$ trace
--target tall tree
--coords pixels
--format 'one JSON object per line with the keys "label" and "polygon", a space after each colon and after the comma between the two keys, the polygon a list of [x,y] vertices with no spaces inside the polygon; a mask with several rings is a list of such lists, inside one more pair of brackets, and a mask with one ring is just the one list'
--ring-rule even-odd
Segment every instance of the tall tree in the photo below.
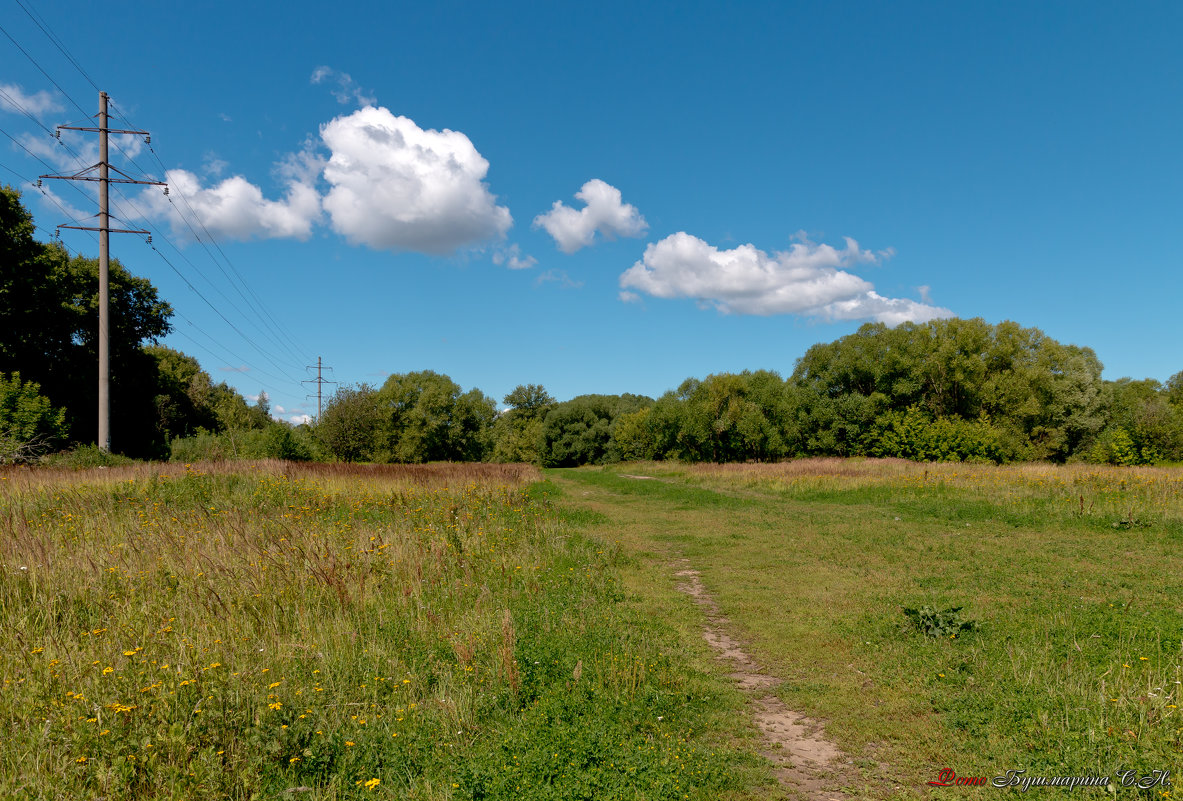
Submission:
{"label": "tall tree", "polygon": [[[70,256],[60,245],[39,243],[33,237],[33,219],[21,203],[18,191],[4,186],[0,194],[0,372],[20,372],[24,379],[37,382],[54,405],[67,407],[71,438],[81,441],[94,441],[97,434],[98,263],[95,259]],[[130,274],[117,260],[110,263],[110,352],[113,441],[117,450],[136,455],[155,455],[159,448],[154,424],[155,361],[142,351],[142,344],[154,342],[170,330],[171,309],[147,280]]]}
{"label": "tall tree", "polygon": [[396,462],[422,462],[442,460],[475,461],[484,459],[491,447],[491,428],[496,412],[495,402],[476,389],[465,392],[447,376],[427,370],[390,376],[378,392],[378,401],[384,413],[383,430],[380,437],[378,458]]}

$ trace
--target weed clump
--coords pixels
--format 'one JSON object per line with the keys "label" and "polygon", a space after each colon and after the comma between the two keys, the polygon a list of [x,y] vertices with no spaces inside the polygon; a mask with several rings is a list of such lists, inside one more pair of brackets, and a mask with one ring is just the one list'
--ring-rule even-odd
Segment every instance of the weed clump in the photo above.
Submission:
{"label": "weed clump", "polygon": [[963,633],[979,630],[979,624],[975,621],[962,619],[961,614],[962,607],[951,607],[941,610],[937,610],[930,606],[926,605],[919,608],[904,608],[903,612],[914,627],[928,637],[954,639]]}

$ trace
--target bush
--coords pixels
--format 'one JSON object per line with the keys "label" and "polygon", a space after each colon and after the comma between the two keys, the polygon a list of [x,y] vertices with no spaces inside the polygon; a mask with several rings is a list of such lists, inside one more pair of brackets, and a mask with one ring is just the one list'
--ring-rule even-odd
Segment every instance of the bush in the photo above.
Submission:
{"label": "bush", "polygon": [[874,456],[907,458],[918,461],[963,461],[1003,463],[1022,457],[1022,448],[1019,435],[996,425],[984,416],[976,421],[955,417],[940,417],[935,420],[916,406],[912,406],[905,412],[889,412],[878,417],[867,437],[867,451]]}
{"label": "bush", "polygon": [[66,434],[65,409],[53,407],[49,399],[40,394],[40,385],[34,382],[22,382],[19,372],[14,372],[7,378],[0,372],[0,463],[23,462],[30,461],[64,439]]}
{"label": "bush", "polygon": [[137,460],[125,456],[104,451],[94,444],[88,444],[79,446],[72,450],[60,452],[43,457],[41,464],[45,466],[80,470],[101,467],[111,467],[132,464]]}
{"label": "bush", "polygon": [[1087,455],[1087,461],[1097,464],[1130,465],[1152,464],[1163,460],[1161,455],[1152,448],[1139,448],[1125,429],[1120,427],[1110,427],[1100,434]]}
{"label": "bush", "polygon": [[281,423],[274,423],[263,429],[235,429],[216,434],[205,432],[189,437],[173,440],[171,447],[171,460],[185,462],[230,460],[239,459],[278,459],[292,461],[309,461],[318,457],[319,450],[306,429],[293,429]]}

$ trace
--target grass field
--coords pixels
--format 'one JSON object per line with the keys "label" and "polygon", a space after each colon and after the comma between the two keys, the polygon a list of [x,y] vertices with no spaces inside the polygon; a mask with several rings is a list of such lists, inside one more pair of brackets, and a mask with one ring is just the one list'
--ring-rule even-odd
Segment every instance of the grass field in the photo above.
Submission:
{"label": "grass field", "polygon": [[539,472],[523,466],[145,465],[89,471],[0,470],[0,623],[9,634],[0,647],[0,798],[762,799],[790,797],[761,758],[750,706],[702,639],[703,611],[675,588],[674,559],[688,559],[751,653],[782,682],[776,691],[789,708],[817,717],[853,761],[849,797],[914,798],[987,791],[928,787],[942,768],[989,778],[1014,768],[1049,776],[1183,769],[1183,572],[1183,470],[927,465],[890,461],[815,460],[772,465],[698,466],[655,464]]}
{"label": "grass field", "polygon": [[[1143,773],[1183,768],[1183,692],[1183,470],[1088,467],[927,465],[898,461],[809,460],[775,465],[675,466],[660,464],[552,474],[572,501],[606,516],[600,536],[620,538],[625,548],[660,566],[674,556],[687,557],[758,658],[785,681],[777,692],[790,708],[827,720],[827,729],[860,768],[861,785],[846,789],[858,795],[913,797],[952,791],[925,786],[945,767],[965,776],[992,776],[1023,768],[1031,775],[1111,775],[1125,768]],[[911,608],[939,636],[927,636],[904,611]],[[1158,798],[1171,788],[1159,785],[1142,793]],[[643,482],[627,474],[655,476]]]}
{"label": "grass field", "polygon": [[0,623],[7,633],[0,655],[0,798],[162,798],[665,799],[756,798],[768,774],[759,762],[735,750],[744,730],[727,711],[738,703],[727,685],[683,659],[676,637],[620,592],[621,555],[614,544],[588,538],[538,495],[533,468],[486,466],[375,468],[265,463],[245,466],[149,465],[79,472],[12,470],[0,473]]}

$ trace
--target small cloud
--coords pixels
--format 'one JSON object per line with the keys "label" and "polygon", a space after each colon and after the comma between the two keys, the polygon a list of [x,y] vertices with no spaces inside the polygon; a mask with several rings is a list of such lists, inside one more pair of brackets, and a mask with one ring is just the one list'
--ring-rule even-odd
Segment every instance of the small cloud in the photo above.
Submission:
{"label": "small cloud", "polygon": [[928,285],[922,285],[916,288],[922,302],[926,304],[932,303],[930,292],[932,288]]}
{"label": "small cloud", "polygon": [[950,310],[907,299],[884,297],[875,292],[873,284],[845,269],[861,263],[878,263],[882,256],[859,248],[857,241],[846,237],[844,249],[803,240],[792,245],[788,250],[770,254],[747,243],[725,251],[684,232],[679,232],[647,247],[642,259],[620,276],[620,286],[630,294],[621,293],[620,300],[628,302],[639,292],[662,298],[693,298],[703,307],[713,307],[722,313],[758,315],[794,314],[830,320],[876,320],[893,326],[905,321],[920,322],[953,315]]}
{"label": "small cloud", "polygon": [[559,287],[563,289],[578,289],[584,286],[584,282],[572,280],[566,271],[555,269],[550,269],[538,275],[535,281],[536,286],[540,286],[545,283],[552,282],[558,283]]}
{"label": "small cloud", "polygon": [[312,417],[308,414],[298,414],[296,415],[292,415],[288,417],[288,421],[294,425],[308,424],[312,422]]}
{"label": "small cloud", "polygon": [[19,86],[14,84],[0,83],[0,109],[15,113],[23,113],[27,112],[35,117],[40,117],[51,112],[59,112],[63,110],[63,106],[49,92],[40,91],[27,95]]}
{"label": "small cloud", "polygon": [[224,372],[232,372],[245,373],[250,372],[251,368],[245,365],[241,365],[236,367],[232,366],[220,366],[217,370]]}
{"label": "small cloud", "polygon": [[218,116],[223,122],[229,123],[233,121],[231,116],[223,112],[219,112]]}
{"label": "small cloud", "polygon": [[[34,155],[54,164],[56,168],[65,173],[72,174],[78,170],[80,164],[93,164],[99,161],[99,144],[96,137],[76,131],[63,130],[60,140],[41,135],[26,134],[20,135],[20,144]],[[111,136],[110,143],[115,152],[128,159],[133,159],[141,153],[144,147],[144,143],[141,137],[120,134]]]}
{"label": "small cloud", "polygon": [[539,215],[533,221],[534,227],[545,229],[554,239],[559,249],[566,253],[573,253],[582,248],[592,245],[597,232],[606,238],[643,236],[649,226],[634,205],[622,203],[621,191],[599,179],[592,179],[583,185],[575,197],[586,205],[579,210],[566,206],[560,201],[555,201],[550,211]]}
{"label": "small cloud", "polygon": [[330,90],[340,104],[348,104],[352,99],[360,106],[372,106],[376,104],[376,97],[363,91],[347,72],[338,71],[326,66],[320,66],[315,69],[311,77],[311,84],[336,83],[337,87]]}
{"label": "small cloud", "polygon": [[88,223],[83,221],[89,220],[94,216],[92,211],[83,211],[76,208],[66,199],[55,193],[49,185],[57,182],[47,181],[38,189],[35,184],[30,184],[30,191],[38,191],[50,202],[46,204],[48,212],[55,216],[65,214],[68,219],[59,221],[66,224],[72,220],[80,224],[89,225],[98,223]]}
{"label": "small cloud", "polygon": [[492,256],[493,263],[497,265],[504,265],[509,269],[514,270],[529,269],[537,265],[537,259],[531,256],[521,256],[519,245],[515,243],[506,248],[500,248],[495,250]]}
{"label": "small cloud", "polygon": [[207,174],[215,176],[220,176],[226,169],[229,165],[226,161],[218,157],[212,150],[205,154],[203,164],[203,169]]}
{"label": "small cloud", "polygon": [[619,301],[626,303],[638,303],[642,302],[641,296],[634,292],[626,290],[622,290],[618,295]]}

